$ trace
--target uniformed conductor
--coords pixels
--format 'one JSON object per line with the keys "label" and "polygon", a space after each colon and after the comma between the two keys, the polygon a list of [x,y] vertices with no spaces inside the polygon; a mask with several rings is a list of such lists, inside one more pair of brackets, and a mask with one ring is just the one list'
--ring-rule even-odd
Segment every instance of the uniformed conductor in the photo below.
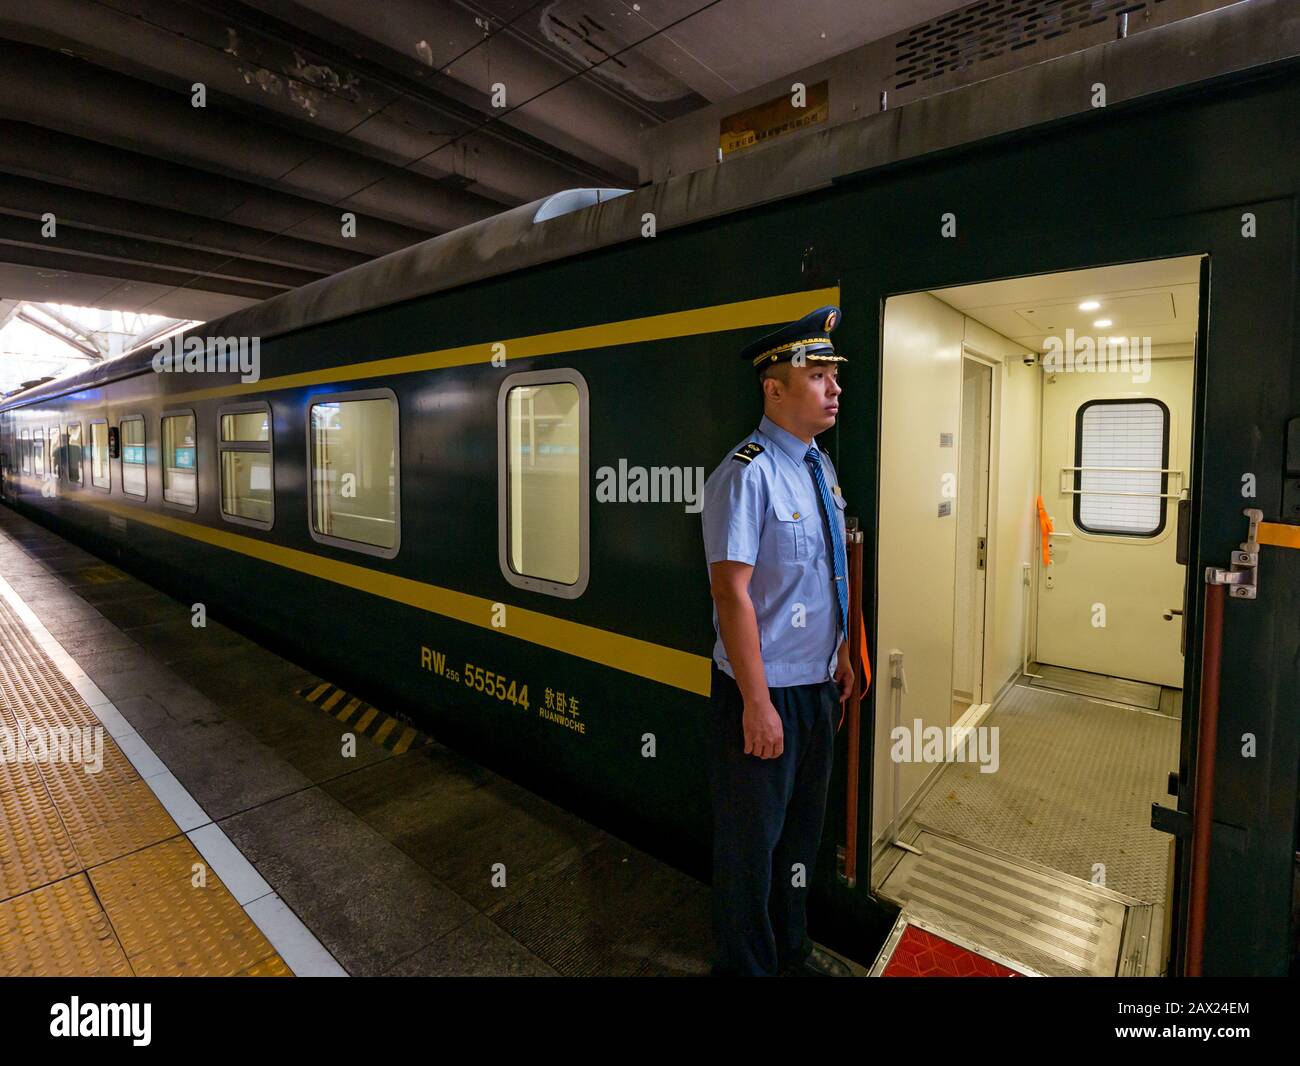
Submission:
{"label": "uniformed conductor", "polygon": [[843,497],[833,465],[814,438],[834,425],[839,409],[838,356],[830,339],[841,313],[828,305],[762,338],[740,353],[758,373],[765,411],[759,426],[723,459],[704,484],[702,522],[718,638],[713,651],[710,780],[714,818],[713,915],[716,975],[850,975],[843,963],[813,946],[806,934],[806,898],[822,831],[839,703],[851,692],[853,678],[847,640],[848,591]]}

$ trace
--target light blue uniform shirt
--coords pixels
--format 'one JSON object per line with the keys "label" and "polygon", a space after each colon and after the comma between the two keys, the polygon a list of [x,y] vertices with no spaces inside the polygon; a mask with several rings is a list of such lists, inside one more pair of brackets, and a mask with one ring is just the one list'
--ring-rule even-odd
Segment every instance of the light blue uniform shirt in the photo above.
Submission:
{"label": "light blue uniform shirt", "polygon": [[[810,466],[804,459],[810,446],[764,416],[757,430],[734,448],[708,477],[703,490],[702,523],[707,562],[736,561],[754,566],[749,592],[756,613],[764,670],[769,688],[821,683],[833,677],[838,647],[843,637],[833,579],[832,551]],[[841,535],[845,535],[844,509],[846,504],[831,460],[818,446],[834,506],[832,520],[839,522]],[[713,656],[720,669],[734,678],[734,671],[727,659],[715,605],[712,618],[717,636]],[[757,442],[764,450],[749,462],[732,456],[748,442]]]}

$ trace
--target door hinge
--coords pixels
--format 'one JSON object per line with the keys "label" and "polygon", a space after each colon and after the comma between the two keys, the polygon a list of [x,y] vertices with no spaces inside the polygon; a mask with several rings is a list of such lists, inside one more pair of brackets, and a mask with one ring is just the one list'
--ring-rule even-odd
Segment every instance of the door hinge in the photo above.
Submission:
{"label": "door hinge", "polygon": [[[1151,825],[1153,829],[1173,835],[1183,842],[1190,840],[1192,829],[1192,819],[1191,814],[1152,803]],[[1211,827],[1213,845],[1237,856],[1245,856],[1250,845],[1249,831],[1244,827],[1213,820]]]}
{"label": "door hinge", "polygon": [[1205,578],[1207,584],[1229,586],[1229,595],[1234,598],[1255,599],[1257,595],[1257,584],[1259,555],[1258,528],[1262,518],[1262,510],[1250,507],[1242,512],[1249,518],[1248,537],[1239,550],[1231,552],[1231,565],[1229,570],[1207,566]]}
{"label": "door hinge", "polygon": [[986,556],[987,538],[982,536],[977,539],[977,570],[986,570]]}
{"label": "door hinge", "polygon": [[1190,815],[1185,812],[1152,803],[1151,808],[1151,827],[1158,831],[1168,833],[1185,840],[1190,832],[1191,822]]}

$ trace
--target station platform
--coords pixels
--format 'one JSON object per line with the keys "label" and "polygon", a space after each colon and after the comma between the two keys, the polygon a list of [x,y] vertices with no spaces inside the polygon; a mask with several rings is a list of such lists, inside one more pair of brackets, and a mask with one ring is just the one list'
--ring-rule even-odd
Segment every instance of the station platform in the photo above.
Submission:
{"label": "station platform", "polygon": [[[401,728],[357,737],[355,757],[343,756],[337,706],[323,712],[327,683],[210,619],[204,629],[191,626],[190,608],[6,508],[0,508],[0,673],[3,725],[30,745],[53,733],[86,737],[102,726],[102,769],[93,775],[76,762],[30,760],[0,764],[0,975],[705,975],[711,943],[708,887],[426,737],[414,744]],[[489,882],[493,863],[505,863],[509,882],[499,889]]]}

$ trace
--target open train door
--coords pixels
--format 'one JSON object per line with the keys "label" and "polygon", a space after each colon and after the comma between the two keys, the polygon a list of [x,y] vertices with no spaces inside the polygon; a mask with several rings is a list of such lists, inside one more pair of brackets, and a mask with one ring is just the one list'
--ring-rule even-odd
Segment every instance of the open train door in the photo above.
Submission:
{"label": "open train door", "polygon": [[[1295,224],[1292,203],[1284,198],[1207,212],[1169,213],[1131,232],[1112,228],[1066,265],[1029,241],[1000,248],[998,263],[1008,280],[1176,257],[1194,258],[1199,284],[1194,369],[1156,395],[1078,395],[1050,419],[1067,422],[1052,464],[1032,483],[1057,490],[1058,532],[1072,532],[1076,502],[1093,466],[1140,466],[1149,484],[1121,489],[1155,501],[1157,536],[1123,543],[1097,536],[1088,546],[1136,549],[1126,577],[1112,559],[1082,560],[1070,537],[1056,537],[1060,577],[1083,560],[1111,588],[1095,598],[1092,577],[1075,589],[1091,638],[1093,601],[1123,602],[1133,585],[1147,589],[1140,625],[1162,642],[1158,652],[1104,673],[1184,694],[1167,753],[1141,802],[1132,830],[1175,838],[1161,856],[1161,907],[1141,936],[1145,966],[1119,972],[1283,975],[1290,964],[1300,736],[1294,726],[1294,693],[1300,690],[1300,630],[1294,619],[1300,572],[1300,498],[1288,512],[1284,492],[1300,493],[1300,469],[1288,475],[1288,424],[1300,414],[1300,379],[1294,364]],[[930,788],[942,768],[891,753],[898,724],[966,727],[962,705],[954,702],[945,632],[952,632],[952,551],[938,537],[955,516],[935,486],[951,464],[959,391],[933,386],[932,372],[957,365],[965,343],[983,343],[959,320],[996,301],[962,304],[956,290],[985,287],[977,261],[916,263],[899,295],[880,291],[882,354],[875,563],[875,728],[864,729],[870,810],[857,812],[873,846],[872,896],[902,907],[912,898],[885,880],[921,868],[943,917],[970,924],[984,902],[949,871],[1006,847],[938,823],[945,804],[971,821],[961,787],[979,788],[977,770],[952,787]],[[1134,426],[1161,435],[1150,461],[1108,462],[1078,454],[1080,411],[1104,406],[1120,400]],[[1240,589],[1226,597],[1221,627],[1206,633],[1206,571],[1230,576],[1257,562],[1257,581],[1250,596]],[[1008,577],[1019,577],[1019,542],[997,578],[1008,608],[1018,608]],[[1024,371],[1004,354],[1004,396]],[[1248,510],[1262,512],[1255,551],[1249,550]],[[1068,641],[1054,652],[1048,639],[1036,657],[1077,654]],[[1050,867],[1087,881],[1087,864]],[[1165,430],[1190,443],[1164,452]],[[1048,593],[1035,570],[1032,588],[1040,604]],[[1096,663],[1062,660],[1067,668],[1096,671]]]}

